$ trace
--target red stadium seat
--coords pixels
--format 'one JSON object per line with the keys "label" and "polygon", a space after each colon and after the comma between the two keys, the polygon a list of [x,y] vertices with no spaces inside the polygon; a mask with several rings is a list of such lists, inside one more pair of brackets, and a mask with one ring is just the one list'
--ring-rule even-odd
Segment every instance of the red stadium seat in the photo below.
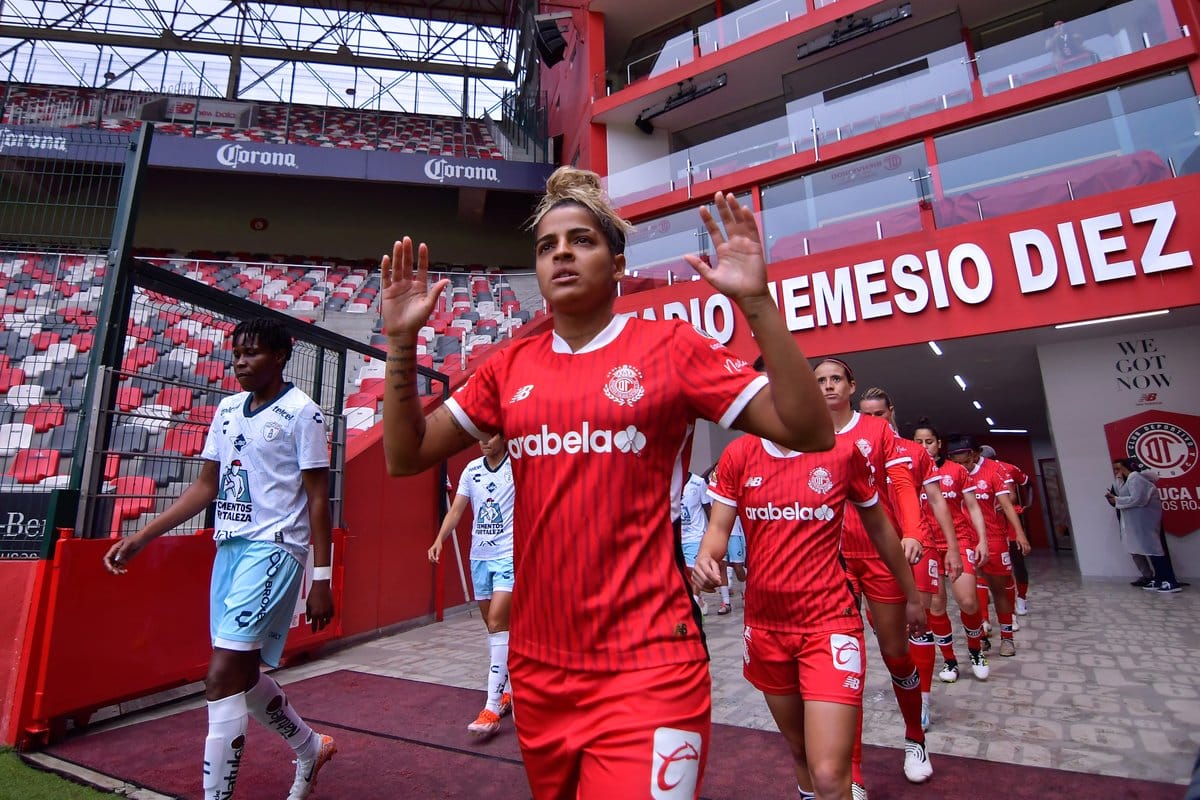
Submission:
{"label": "red stadium seat", "polygon": [[14,386],[23,385],[27,376],[24,371],[18,368],[0,368],[0,393],[7,393],[9,389]]}
{"label": "red stadium seat", "polygon": [[206,426],[210,424],[215,414],[216,407],[211,405],[193,406],[188,415],[188,421],[198,423]]}
{"label": "red stadium seat", "polygon": [[156,484],[152,478],[139,476],[117,477],[114,482],[117,499],[114,505],[113,522],[113,531],[119,530],[121,521],[138,519],[142,514],[153,512],[155,505]]}
{"label": "red stadium seat", "polygon": [[36,352],[44,352],[50,346],[60,341],[60,335],[56,332],[46,331],[42,331],[30,337],[30,340]]}
{"label": "red stadium seat", "polygon": [[161,390],[155,397],[155,403],[170,406],[172,412],[178,414],[188,410],[192,407],[193,393],[188,387],[172,386]]}
{"label": "red stadium seat", "polygon": [[207,431],[204,426],[190,423],[185,423],[168,428],[164,439],[163,450],[167,452],[177,453],[189,457],[199,454],[203,448]]}
{"label": "red stadium seat", "polygon": [[57,450],[23,449],[18,452],[13,460],[7,474],[23,484],[36,484],[47,478],[58,474],[60,455]]}
{"label": "red stadium seat", "polygon": [[117,405],[120,410],[127,412],[137,408],[142,404],[143,398],[143,392],[141,388],[128,386],[121,386],[117,392]]}
{"label": "red stadium seat", "polygon": [[35,433],[43,433],[62,424],[65,418],[65,408],[59,403],[43,403],[27,407],[24,416],[24,422],[33,426]]}
{"label": "red stadium seat", "polygon": [[214,360],[202,360],[197,362],[194,372],[197,377],[204,379],[211,383],[219,381],[226,375],[227,365],[222,362]]}

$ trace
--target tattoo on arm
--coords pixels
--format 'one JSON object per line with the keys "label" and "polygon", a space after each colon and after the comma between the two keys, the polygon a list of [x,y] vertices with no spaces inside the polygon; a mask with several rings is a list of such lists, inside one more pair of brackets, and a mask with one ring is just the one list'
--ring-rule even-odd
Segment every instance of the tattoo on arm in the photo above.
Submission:
{"label": "tattoo on arm", "polygon": [[434,410],[430,416],[430,422],[436,423],[440,417],[447,417],[453,427],[454,435],[463,448],[477,441],[473,435],[467,431],[455,416],[443,405]]}
{"label": "tattoo on arm", "polygon": [[387,358],[387,375],[391,380],[392,386],[399,394],[399,400],[408,401],[416,398],[418,394],[415,390],[416,378],[416,362],[415,347],[406,347],[399,353],[389,354]]}

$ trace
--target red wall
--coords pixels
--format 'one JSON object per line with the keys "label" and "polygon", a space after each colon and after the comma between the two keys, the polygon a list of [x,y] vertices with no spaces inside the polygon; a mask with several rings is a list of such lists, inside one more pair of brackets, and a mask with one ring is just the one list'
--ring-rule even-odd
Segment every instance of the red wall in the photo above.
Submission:
{"label": "red wall", "polygon": [[18,676],[22,654],[27,637],[27,626],[32,599],[35,579],[39,566],[39,562],[15,561],[0,561],[0,582],[5,587],[4,601],[0,603],[0,679],[0,740],[7,743],[12,741],[11,726],[15,723],[14,714],[16,709]]}
{"label": "red wall", "polygon": [[1026,526],[1026,533],[1034,548],[1048,548],[1050,545],[1043,516],[1043,503],[1040,476],[1037,474],[1031,444],[1027,437],[1000,436],[981,435],[977,437],[980,444],[990,444],[996,451],[998,459],[1017,466],[1029,476],[1030,484],[1021,491],[1028,501],[1022,523]]}
{"label": "red wall", "polygon": [[563,35],[567,43],[563,61],[550,68],[542,67],[540,77],[542,90],[546,97],[549,136],[563,136],[562,158],[565,163],[570,163],[578,150],[578,164],[604,173],[606,162],[603,131],[594,131],[590,121],[594,99],[605,96],[604,77],[604,40],[603,19],[601,15],[575,9],[568,25],[566,19],[559,22],[560,29],[566,28]]}

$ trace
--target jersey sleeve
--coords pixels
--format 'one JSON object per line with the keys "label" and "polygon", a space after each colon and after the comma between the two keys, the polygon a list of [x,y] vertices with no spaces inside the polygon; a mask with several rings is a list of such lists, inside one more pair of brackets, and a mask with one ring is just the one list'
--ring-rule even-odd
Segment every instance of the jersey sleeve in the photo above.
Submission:
{"label": "jersey sleeve", "polygon": [[919,450],[914,457],[914,474],[920,487],[940,481],[941,476],[937,469],[936,465],[925,450],[918,445]]}
{"label": "jersey sleeve", "polygon": [[220,422],[223,416],[219,405],[210,422],[204,445],[200,454],[200,457],[206,460],[220,462],[220,451],[218,445],[219,428]]}
{"label": "jersey sleeve", "polygon": [[487,440],[493,432],[503,432],[503,418],[499,393],[499,371],[501,363],[506,363],[510,357],[511,347],[493,357],[486,360],[476,371],[445,403],[447,408],[468,433],[480,440]]}
{"label": "jersey sleeve", "polygon": [[309,402],[302,409],[295,422],[295,436],[297,460],[301,470],[328,468],[330,463],[328,441],[322,412],[315,403]]}
{"label": "jersey sleeve", "polygon": [[876,504],[879,498],[873,474],[869,463],[857,448],[853,448],[851,462],[848,468],[847,498],[858,507],[869,507]]}
{"label": "jersey sleeve", "polygon": [[681,387],[696,415],[715,422],[724,428],[729,428],[753,398],[768,382],[766,376],[758,373],[748,364],[715,340],[706,337],[689,325],[681,322],[676,324],[669,347],[673,366]]}
{"label": "jersey sleeve", "polygon": [[708,484],[708,494],[713,500],[736,508],[738,506],[741,469],[740,447],[735,447],[732,443],[722,454],[710,476]]}
{"label": "jersey sleeve", "polygon": [[888,465],[887,474],[891,482],[892,499],[899,529],[899,533],[902,538],[910,538],[921,539],[922,535],[921,514],[917,489],[910,464],[902,461]]}
{"label": "jersey sleeve", "polygon": [[[473,460],[464,468],[459,478],[458,484],[455,493],[456,495],[468,497],[469,500],[471,496],[470,486],[472,469],[475,463]],[[447,487],[449,491],[449,480]]]}
{"label": "jersey sleeve", "polygon": [[890,426],[884,425],[881,441],[885,466],[890,469],[893,465],[902,464],[912,466],[913,460],[909,453],[902,447],[897,436]]}

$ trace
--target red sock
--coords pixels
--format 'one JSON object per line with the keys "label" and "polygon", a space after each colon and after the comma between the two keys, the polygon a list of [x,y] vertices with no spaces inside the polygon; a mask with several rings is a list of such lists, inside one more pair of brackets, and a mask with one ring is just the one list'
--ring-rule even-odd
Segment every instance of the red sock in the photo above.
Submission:
{"label": "red sock", "polygon": [[865,787],[865,782],[862,772],[862,746],[863,714],[861,708],[860,710],[852,754],[852,780],[853,782]]}
{"label": "red sock", "polygon": [[1022,599],[1026,599],[1027,595],[1028,587],[1028,583],[1019,582],[1016,584],[1017,596]]}
{"label": "red sock", "polygon": [[982,623],[980,615],[978,612],[969,615],[965,612],[960,612],[960,618],[963,624],[968,642],[969,651],[979,651],[982,646],[981,640],[982,634]]}
{"label": "red sock", "polygon": [[928,632],[919,638],[909,638],[909,644],[911,657],[919,676],[920,692],[927,693],[931,691],[934,666],[936,654],[933,634]]}
{"label": "red sock", "polygon": [[930,612],[927,616],[930,631],[934,636],[944,660],[948,662],[956,661],[956,656],[954,650],[952,625],[947,614],[934,614]]}
{"label": "red sock", "polygon": [[1010,576],[1008,583],[1005,588],[1005,591],[1008,597],[1009,605],[1010,608],[1015,608],[1016,590],[1016,585],[1014,580]]}
{"label": "red sock", "polygon": [[905,722],[905,737],[917,742],[924,742],[924,734],[921,723],[921,701],[920,678],[911,654],[906,654],[897,658],[884,657],[884,663],[892,677],[892,684],[902,716]]}
{"label": "red sock", "polygon": [[986,585],[982,584],[977,586],[977,594],[979,605],[979,612],[980,621],[986,621],[989,616],[988,605],[990,597],[989,589]]}
{"label": "red sock", "polygon": [[1007,613],[1001,613],[997,610],[997,617],[1001,631],[1001,639],[1013,639],[1013,626],[1012,628],[1013,615],[1011,611]]}

